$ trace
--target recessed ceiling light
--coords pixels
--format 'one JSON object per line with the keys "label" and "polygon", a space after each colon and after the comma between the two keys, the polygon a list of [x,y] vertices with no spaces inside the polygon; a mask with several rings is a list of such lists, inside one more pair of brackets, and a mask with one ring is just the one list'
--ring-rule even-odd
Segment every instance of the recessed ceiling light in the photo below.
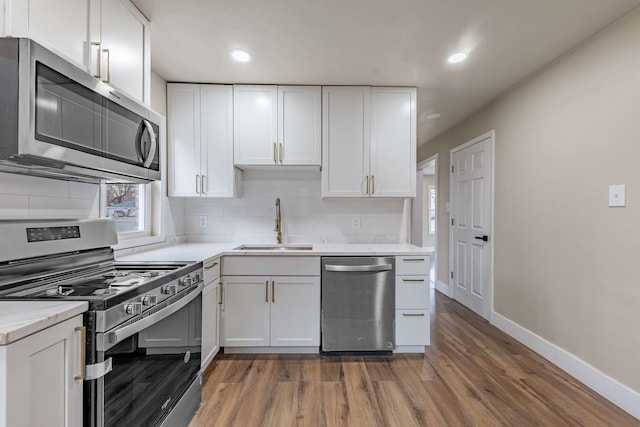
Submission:
{"label": "recessed ceiling light", "polygon": [[426,119],[432,120],[435,119],[439,118],[442,115],[439,113],[435,112],[426,115]]}
{"label": "recessed ceiling light", "polygon": [[451,63],[458,63],[463,61],[467,58],[467,54],[462,52],[460,52],[452,55],[448,58],[448,62]]}
{"label": "recessed ceiling light", "polygon": [[238,62],[250,62],[252,58],[251,59],[251,55],[247,52],[243,50],[239,49],[234,49],[230,51],[230,54],[233,59]]}

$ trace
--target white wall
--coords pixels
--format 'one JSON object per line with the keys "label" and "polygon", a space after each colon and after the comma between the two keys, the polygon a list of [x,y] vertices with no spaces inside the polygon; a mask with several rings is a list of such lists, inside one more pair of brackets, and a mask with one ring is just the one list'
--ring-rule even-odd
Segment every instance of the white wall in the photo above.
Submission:
{"label": "white wall", "polygon": [[[242,197],[238,199],[186,199],[185,213],[186,217],[185,224],[187,239],[191,241],[220,241],[275,242],[276,234],[273,230],[275,223],[275,198],[280,197],[281,203],[284,242],[337,243],[406,242],[406,221],[404,199],[321,199],[320,171],[244,171],[242,178]],[[360,218],[360,230],[352,230],[353,217]],[[208,224],[205,228],[200,228],[200,216],[206,216]]]}

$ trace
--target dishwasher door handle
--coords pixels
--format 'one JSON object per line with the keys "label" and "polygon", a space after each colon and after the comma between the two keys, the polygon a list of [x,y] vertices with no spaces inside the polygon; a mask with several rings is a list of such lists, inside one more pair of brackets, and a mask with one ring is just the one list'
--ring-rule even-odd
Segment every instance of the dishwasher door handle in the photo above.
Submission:
{"label": "dishwasher door handle", "polygon": [[388,271],[392,269],[392,264],[366,265],[331,265],[327,264],[324,269],[328,271],[345,272],[375,272]]}

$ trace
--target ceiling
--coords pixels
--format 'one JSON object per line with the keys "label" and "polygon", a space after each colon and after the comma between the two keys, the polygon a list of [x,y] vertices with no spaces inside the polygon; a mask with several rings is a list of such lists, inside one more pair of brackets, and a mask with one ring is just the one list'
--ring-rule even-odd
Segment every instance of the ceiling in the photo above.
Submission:
{"label": "ceiling", "polygon": [[[212,83],[418,86],[418,144],[423,144],[462,120],[516,83],[567,51],[640,4],[639,0],[274,0],[132,0],[152,24],[152,68],[167,81]],[[254,61],[246,64],[230,60],[229,51],[236,47],[251,52]],[[447,63],[448,56],[459,51],[468,53],[467,61],[456,64]],[[433,111],[441,113],[440,119],[428,120],[425,116]]]}

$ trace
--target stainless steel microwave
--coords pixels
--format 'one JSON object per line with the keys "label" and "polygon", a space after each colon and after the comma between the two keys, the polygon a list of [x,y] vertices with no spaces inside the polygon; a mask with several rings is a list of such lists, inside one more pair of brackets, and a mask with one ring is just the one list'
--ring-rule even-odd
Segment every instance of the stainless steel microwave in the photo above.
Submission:
{"label": "stainless steel microwave", "polygon": [[162,117],[144,106],[115,91],[103,82],[31,40],[24,38],[0,38],[0,171],[90,182],[106,179],[110,181],[147,182],[161,179],[160,137]]}

